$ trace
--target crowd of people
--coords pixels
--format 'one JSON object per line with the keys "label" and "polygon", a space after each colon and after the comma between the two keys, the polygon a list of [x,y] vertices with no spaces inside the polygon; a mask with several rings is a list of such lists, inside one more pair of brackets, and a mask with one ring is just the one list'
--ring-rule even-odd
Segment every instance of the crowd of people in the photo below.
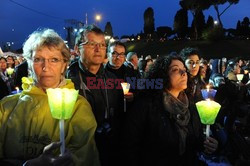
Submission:
{"label": "crowd of people", "polygon": [[[228,60],[224,58],[205,60],[196,48],[183,48],[179,53],[173,52],[167,55],[157,56],[156,60],[149,56],[143,58],[135,52],[128,52],[124,43],[117,41],[107,44],[103,31],[94,25],[88,25],[79,31],[76,37],[74,51],[72,55],[62,38],[53,29],[44,29],[33,32],[25,42],[23,48],[23,58],[5,57],[0,58],[0,157],[0,165],[16,165],[37,166],[41,165],[118,166],[139,166],[192,165],[199,166],[216,164],[231,165],[250,165],[250,60],[238,57]],[[71,118],[65,121],[65,138],[66,150],[62,155],[59,150],[61,144],[59,134],[59,125],[57,120],[52,118],[46,92],[47,88],[65,88],[78,90],[79,94]],[[196,106],[197,102],[204,100],[201,91],[209,87],[218,90],[213,100],[220,104],[221,108],[215,122],[211,127],[210,136],[205,136],[204,132],[205,126],[201,122]],[[122,81],[130,83],[130,89],[129,93],[124,94],[121,85]],[[29,86],[24,86],[24,77],[31,79]],[[14,59],[23,60],[19,65]]]}

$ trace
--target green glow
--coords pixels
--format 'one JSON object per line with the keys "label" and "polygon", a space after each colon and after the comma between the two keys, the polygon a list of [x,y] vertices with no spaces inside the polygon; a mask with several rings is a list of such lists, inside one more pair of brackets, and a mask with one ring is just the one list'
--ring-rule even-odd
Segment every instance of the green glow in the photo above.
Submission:
{"label": "green glow", "polygon": [[53,118],[58,119],[67,119],[71,118],[73,109],[78,96],[78,90],[72,89],[68,89],[64,88],[62,89],[58,88],[54,89],[50,88],[48,89],[47,90],[48,100],[51,112]]}
{"label": "green glow", "polygon": [[208,124],[214,124],[215,120],[216,117],[221,107],[222,106],[218,103],[214,101],[206,100],[206,101],[204,100],[196,103],[196,107],[197,107],[200,118],[202,123],[207,125]]}

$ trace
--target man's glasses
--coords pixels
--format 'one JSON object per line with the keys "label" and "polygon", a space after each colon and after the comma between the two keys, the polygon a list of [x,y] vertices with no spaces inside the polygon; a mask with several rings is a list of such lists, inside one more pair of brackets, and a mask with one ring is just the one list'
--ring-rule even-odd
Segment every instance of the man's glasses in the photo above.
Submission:
{"label": "man's glasses", "polygon": [[63,61],[63,59],[56,58],[52,58],[46,59],[44,58],[34,57],[32,60],[34,64],[39,65],[44,64],[46,60],[47,62],[48,60],[48,63],[52,65],[55,64],[56,64]]}
{"label": "man's glasses", "polygon": [[106,49],[107,45],[106,47],[106,43],[99,43],[92,41],[87,41],[87,42],[79,44],[79,46],[86,45],[91,48],[93,49],[97,47],[99,47],[101,49]]}
{"label": "man's glasses", "polygon": [[123,53],[119,53],[115,51],[113,52],[112,53],[112,57],[121,58],[125,58],[125,53],[121,52]]}

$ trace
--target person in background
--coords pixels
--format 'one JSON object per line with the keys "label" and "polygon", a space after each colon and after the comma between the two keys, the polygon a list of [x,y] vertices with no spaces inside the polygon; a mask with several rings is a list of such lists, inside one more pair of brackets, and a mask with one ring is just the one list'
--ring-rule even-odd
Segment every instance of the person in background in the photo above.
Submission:
{"label": "person in background", "polygon": [[138,68],[138,57],[136,52],[131,52],[127,53],[126,57],[126,61],[124,62],[125,66],[130,67],[132,69],[137,70]]}
{"label": "person in background", "polygon": [[[201,89],[205,88],[205,84],[202,82],[200,77],[198,73],[199,72],[200,64],[200,56],[198,50],[199,49],[193,48],[188,47],[181,50],[180,55],[183,59],[185,63],[186,69],[187,67],[188,77],[188,87],[186,90],[187,95],[189,99],[190,105],[191,107],[195,107],[195,104],[197,102],[202,100]],[[195,109],[197,108],[193,108]]]}
{"label": "person in background", "polygon": [[238,81],[236,75],[239,74],[240,74],[240,69],[241,71],[239,64],[236,60],[232,59],[228,61],[227,66],[225,73],[225,77],[230,80],[236,82]]}
{"label": "person in background", "polygon": [[15,61],[14,57],[9,55],[8,57],[7,55],[7,66],[11,68],[14,68],[15,66]]}
{"label": "person in background", "polygon": [[145,77],[146,67],[147,65],[147,61],[142,59],[142,60],[139,61],[138,66],[140,78],[144,78]]}
{"label": "person in background", "polygon": [[169,56],[160,56],[152,66],[147,74],[147,79],[160,79],[162,84],[158,89],[148,89],[141,93],[135,102],[130,112],[128,112],[123,139],[124,146],[123,149],[121,165],[138,166],[138,165],[145,166],[157,166],[176,165],[180,166],[189,165],[193,165],[197,166],[205,164],[198,160],[197,153],[204,150],[205,153],[210,154],[214,153],[218,146],[217,142],[214,138],[210,137],[203,140],[203,134],[199,120],[199,118],[193,111],[188,109],[189,101],[184,91],[187,87],[187,80],[188,78],[186,68],[183,61],[180,56],[169,55]]}
{"label": "person in background", "polygon": [[[103,31],[94,25],[88,25],[79,31],[76,38],[75,45],[75,51],[80,55],[79,60],[75,62],[70,65],[67,71],[67,78],[70,78],[75,83],[76,89],[78,89],[81,95],[83,95],[90,103],[97,122],[97,128],[95,134],[95,138],[97,146],[99,152],[100,160],[102,166],[116,166],[118,161],[118,154],[120,138],[120,127],[122,123],[123,114],[123,95],[122,90],[117,88],[117,82],[115,84],[116,76],[110,72],[104,69],[103,62],[105,58],[106,52],[106,45]],[[113,81],[108,85],[107,80]],[[113,86],[114,87],[108,88],[107,86]]]}
{"label": "person in background", "polygon": [[5,98],[0,101],[0,165],[46,166],[66,166],[70,165],[83,166],[99,166],[98,154],[94,139],[94,133],[97,125],[89,104],[85,98],[78,95],[71,119],[65,120],[65,140],[66,150],[64,154],[59,155],[59,149],[61,145],[59,135],[59,125],[58,120],[53,118],[51,114],[46,91],[49,88],[63,88],[74,89],[74,85],[70,80],[66,80],[64,76],[70,56],[69,51],[61,37],[54,31],[50,29],[46,29],[33,32],[24,44],[23,49],[23,54],[27,61],[29,66],[30,74],[35,84],[25,83],[25,88],[22,92]]}
{"label": "person in background", "polygon": [[208,84],[209,77],[208,64],[206,60],[205,59],[201,59],[200,64],[199,70],[199,74],[201,78],[201,80],[204,84]]}

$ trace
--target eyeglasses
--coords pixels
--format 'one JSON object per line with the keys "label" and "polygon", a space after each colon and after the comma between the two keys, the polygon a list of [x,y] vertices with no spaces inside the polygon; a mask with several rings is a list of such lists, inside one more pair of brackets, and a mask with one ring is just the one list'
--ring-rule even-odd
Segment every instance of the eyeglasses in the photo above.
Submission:
{"label": "eyeglasses", "polygon": [[125,53],[121,52],[123,53],[119,53],[115,51],[113,52],[112,53],[112,57],[121,58],[125,58]]}
{"label": "eyeglasses", "polygon": [[178,74],[182,75],[187,73],[186,69],[181,69],[178,67],[172,67],[174,68],[170,68],[170,72],[174,74]]}
{"label": "eyeglasses", "polygon": [[54,65],[52,64],[56,64],[63,61],[63,59],[55,58],[51,58],[47,59],[43,58],[34,57],[32,60],[34,64],[40,65],[45,63],[46,59],[47,60],[49,64]]}
{"label": "eyeglasses", "polygon": [[79,46],[86,45],[93,49],[97,47],[97,46],[101,49],[106,49],[107,45],[106,47],[106,43],[99,43],[92,41],[87,41],[87,42],[79,44]]}
{"label": "eyeglasses", "polygon": [[199,65],[200,63],[200,61],[193,62],[195,61],[191,60],[186,63],[189,65],[193,65],[191,66],[195,65]]}

